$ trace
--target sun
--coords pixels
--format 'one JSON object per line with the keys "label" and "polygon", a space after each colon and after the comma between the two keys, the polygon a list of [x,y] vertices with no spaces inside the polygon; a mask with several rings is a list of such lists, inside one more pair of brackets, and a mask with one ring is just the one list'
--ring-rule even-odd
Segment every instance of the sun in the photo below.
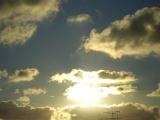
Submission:
{"label": "sun", "polygon": [[72,100],[77,101],[82,105],[90,105],[98,103],[100,98],[102,97],[102,94],[99,92],[98,92],[97,88],[89,86],[89,85],[81,83],[78,83],[73,86],[67,89],[66,93],[65,94],[69,100]]}

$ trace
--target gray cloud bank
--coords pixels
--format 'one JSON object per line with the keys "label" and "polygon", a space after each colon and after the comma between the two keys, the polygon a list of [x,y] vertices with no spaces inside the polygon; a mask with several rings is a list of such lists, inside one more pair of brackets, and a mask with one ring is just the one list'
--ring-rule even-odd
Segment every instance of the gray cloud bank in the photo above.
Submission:
{"label": "gray cloud bank", "polygon": [[12,45],[23,44],[30,38],[31,38],[37,28],[37,24],[36,23],[41,21],[48,17],[50,14],[54,14],[54,15],[58,12],[59,6],[59,0],[13,0],[1,0],[0,3],[0,15],[1,13],[0,20],[0,44],[8,45]]}
{"label": "gray cloud bank", "polygon": [[53,111],[51,109],[47,108],[32,108],[28,106],[24,107],[20,107],[15,104],[11,102],[0,102],[0,118],[4,120],[51,120],[51,115],[52,117]]}
{"label": "gray cloud bank", "polygon": [[119,114],[120,119],[127,120],[160,120],[160,108],[158,107],[148,107],[142,104],[136,103],[135,104],[131,103],[123,103],[125,104],[114,105],[110,107],[100,106],[91,107],[85,108],[78,107],[71,110],[70,113],[74,114],[76,116],[72,117],[72,120],[93,120],[104,119],[111,118],[111,114],[105,113],[104,112],[120,111],[120,116]]}
{"label": "gray cloud bank", "polygon": [[111,117],[111,115],[103,112],[109,112],[117,110],[121,111],[120,112],[120,118],[124,120],[160,120],[160,109],[158,106],[152,107],[147,107],[146,105],[137,103],[125,103],[117,105],[105,106],[94,106],[86,108],[73,106],[65,107],[58,110],[58,109],[48,107],[38,108],[29,107],[29,106],[24,107],[20,107],[15,104],[12,102],[0,102],[0,119],[7,120],[94,120],[103,119]]}
{"label": "gray cloud bank", "polygon": [[116,58],[120,58],[124,56],[133,56],[140,57],[148,55],[153,53],[157,55],[160,55],[160,19],[160,8],[158,7],[146,7],[135,12],[135,14],[131,15],[126,15],[123,19],[115,21],[109,26],[99,33],[94,29],[91,31],[90,35],[82,46],[87,52],[90,51],[97,51],[105,53],[116,59]]}

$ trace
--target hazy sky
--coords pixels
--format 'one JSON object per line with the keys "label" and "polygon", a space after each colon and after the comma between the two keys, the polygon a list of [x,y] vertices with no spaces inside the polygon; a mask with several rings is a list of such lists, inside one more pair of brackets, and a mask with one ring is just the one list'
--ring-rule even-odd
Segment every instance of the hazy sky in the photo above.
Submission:
{"label": "hazy sky", "polygon": [[[13,116],[2,111],[7,108],[7,105],[18,111],[18,107],[23,106],[26,110],[25,106],[28,105],[35,107],[42,107],[46,106],[55,107],[63,107],[65,106],[91,102],[98,100],[98,105],[103,105],[122,104],[118,106],[123,110],[127,109],[144,108],[147,112],[152,110],[143,106],[140,104],[151,106],[160,106],[160,16],[160,0],[109,0],[32,0],[4,0],[0,0],[0,107],[0,118],[7,120],[39,120],[39,118],[27,118],[27,113],[22,117],[17,117],[18,112]],[[145,116],[141,119],[155,120],[159,120],[160,110],[158,108],[158,115],[154,118],[151,113],[141,113]],[[36,108],[36,110],[46,114],[40,118],[49,120],[50,112],[47,108],[45,110]],[[84,111],[80,113],[80,117],[73,117],[74,120],[87,119],[92,119],[89,115],[84,119],[81,113],[88,114]],[[70,113],[78,114],[80,111],[71,109]],[[70,114],[65,112],[66,116]],[[14,104],[9,102],[10,101],[14,102]],[[71,119],[70,117],[65,119]],[[58,118],[52,118],[53,120]]]}

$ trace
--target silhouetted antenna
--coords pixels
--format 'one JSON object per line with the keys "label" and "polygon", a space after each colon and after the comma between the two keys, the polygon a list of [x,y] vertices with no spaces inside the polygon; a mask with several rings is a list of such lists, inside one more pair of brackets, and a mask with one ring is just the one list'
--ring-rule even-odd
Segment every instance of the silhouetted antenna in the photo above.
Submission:
{"label": "silhouetted antenna", "polygon": [[107,120],[119,120],[120,111],[114,111],[110,112],[103,112],[111,115],[111,117],[104,119]]}

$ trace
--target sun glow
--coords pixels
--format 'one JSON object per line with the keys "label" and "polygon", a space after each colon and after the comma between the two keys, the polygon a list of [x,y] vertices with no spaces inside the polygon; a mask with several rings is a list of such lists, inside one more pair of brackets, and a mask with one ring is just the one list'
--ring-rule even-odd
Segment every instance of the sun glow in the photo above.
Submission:
{"label": "sun glow", "polygon": [[67,89],[66,93],[64,94],[66,95],[68,99],[72,100],[77,101],[81,104],[88,104],[86,105],[90,104],[93,104],[99,101],[97,100],[100,98],[100,94],[97,94],[97,89],[93,87],[91,87],[85,84],[81,83],[78,83],[73,86]]}
{"label": "sun glow", "polygon": [[116,90],[118,89],[114,87],[107,87],[109,88],[104,87],[100,87],[90,86],[86,84],[82,83],[78,83],[74,85],[66,90],[65,94],[69,100],[71,100],[79,102],[79,104],[86,106],[92,105],[100,103],[100,100],[105,97],[111,94],[120,94],[120,91]]}

